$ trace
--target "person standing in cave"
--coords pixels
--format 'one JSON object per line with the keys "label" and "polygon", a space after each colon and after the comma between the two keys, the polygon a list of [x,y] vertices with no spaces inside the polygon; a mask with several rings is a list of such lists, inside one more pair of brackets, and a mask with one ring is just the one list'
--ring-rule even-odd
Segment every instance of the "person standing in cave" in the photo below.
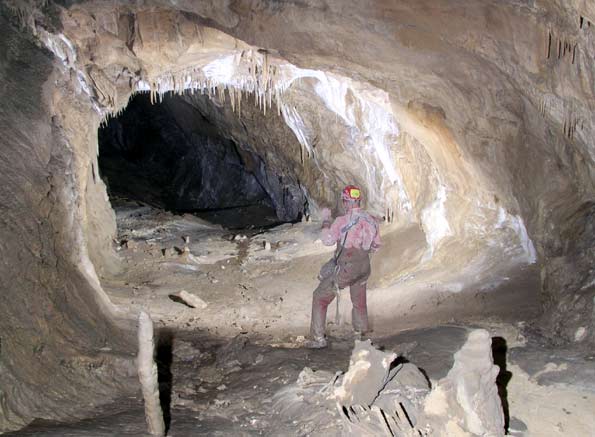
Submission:
{"label": "person standing in cave", "polygon": [[368,331],[367,297],[366,293],[367,281],[371,273],[370,260],[370,252],[376,251],[381,245],[378,220],[361,208],[362,192],[358,187],[351,185],[345,187],[341,194],[342,202],[345,214],[338,217],[331,223],[331,212],[327,207],[322,210],[323,221],[321,235],[322,243],[329,246],[337,244],[334,257],[322,267],[319,276],[320,283],[313,293],[310,338],[304,346],[311,348],[323,348],[327,346],[325,334],[327,309],[330,303],[338,296],[339,290],[349,286],[352,305],[352,325],[357,339]]}

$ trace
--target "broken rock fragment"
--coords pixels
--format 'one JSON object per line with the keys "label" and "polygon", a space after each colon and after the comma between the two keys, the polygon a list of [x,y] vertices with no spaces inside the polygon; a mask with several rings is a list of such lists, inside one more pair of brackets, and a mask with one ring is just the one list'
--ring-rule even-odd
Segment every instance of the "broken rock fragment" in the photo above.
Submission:
{"label": "broken rock fragment", "polygon": [[389,412],[401,412],[405,415],[411,426],[417,425],[417,418],[422,414],[424,401],[430,390],[430,386],[428,381],[421,371],[414,365],[410,363],[402,363],[395,367],[389,376],[389,380],[374,402],[374,406],[379,407],[382,411]]}
{"label": "broken rock fragment", "polygon": [[193,361],[199,359],[202,355],[202,351],[194,346],[189,342],[180,340],[176,340],[173,344],[173,353],[176,358],[182,361]]}
{"label": "broken rock fragment", "polygon": [[345,406],[360,405],[371,405],[387,382],[391,363],[397,358],[397,354],[390,352],[383,352],[373,347],[370,340],[362,341],[356,341],[351,357],[349,369],[343,378],[342,385],[336,389],[335,396],[338,402]]}
{"label": "broken rock fragment", "polygon": [[349,435],[386,435],[393,436],[426,435],[415,428],[423,401],[429,390],[429,384],[417,367],[409,363],[399,364],[391,368],[398,354],[392,352],[384,352],[377,349],[368,341],[356,341],[350,361],[350,366],[334,394],[344,427]]}
{"label": "broken rock fragment", "polygon": [[250,346],[249,338],[245,335],[240,334],[229,341],[218,350],[216,354],[216,367],[220,369],[233,369],[237,367],[241,367],[253,365],[257,360],[259,354],[258,349]]}
{"label": "broken rock fragment", "polygon": [[185,290],[181,290],[177,295],[181,300],[189,306],[200,309],[204,309],[208,307],[207,303],[199,297],[190,293]]}
{"label": "broken rock fragment", "polygon": [[296,383],[281,389],[275,397],[275,410],[296,423],[306,422],[314,425],[312,429],[320,431],[322,424],[326,424],[325,435],[371,436],[380,435],[407,437],[441,436],[458,437],[484,436],[491,437],[504,435],[504,418],[495,380],[499,369],[493,364],[490,334],[484,330],[475,330],[470,333],[464,346],[454,354],[455,362],[447,376],[430,390],[430,384],[423,372],[412,363],[395,361],[397,353],[377,350],[369,341],[356,341],[352,354],[348,371],[344,374],[320,371],[314,372],[307,367],[301,372]]}

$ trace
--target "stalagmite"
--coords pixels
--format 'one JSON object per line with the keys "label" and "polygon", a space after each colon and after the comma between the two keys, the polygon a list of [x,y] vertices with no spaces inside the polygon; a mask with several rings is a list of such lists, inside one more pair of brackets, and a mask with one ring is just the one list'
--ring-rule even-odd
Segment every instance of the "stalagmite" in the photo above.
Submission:
{"label": "stalagmite", "polygon": [[[443,436],[446,429],[441,427],[449,424],[474,435],[489,436],[504,436],[504,415],[496,384],[499,368],[493,362],[491,346],[491,340],[489,332],[483,329],[477,329],[470,333],[465,344],[454,356],[454,364],[447,376],[439,381],[425,401],[425,407],[426,413],[435,431],[441,432]],[[448,422],[445,421],[445,415],[449,416]]]}
{"label": "stalagmite", "polygon": [[158,375],[158,371],[157,366],[154,360],[154,347],[153,324],[149,314],[141,310],[139,314],[138,336],[139,348],[137,362],[138,373],[143,395],[145,406],[145,412],[148,431],[151,435],[160,436],[165,436],[165,425],[159,396]]}

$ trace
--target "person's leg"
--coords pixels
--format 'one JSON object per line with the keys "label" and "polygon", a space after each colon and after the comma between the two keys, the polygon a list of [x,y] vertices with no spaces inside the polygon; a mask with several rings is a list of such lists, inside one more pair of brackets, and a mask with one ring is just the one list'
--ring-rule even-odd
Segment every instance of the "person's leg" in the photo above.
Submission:
{"label": "person's leg", "polygon": [[367,295],[367,284],[365,281],[352,284],[350,287],[350,293],[352,304],[352,325],[355,332],[363,334],[368,331]]}
{"label": "person's leg", "polygon": [[332,278],[327,278],[320,282],[313,294],[312,305],[311,325],[310,332],[312,340],[323,339],[325,334],[327,309],[329,304],[333,301],[336,296],[335,286]]}
{"label": "person's leg", "polygon": [[369,256],[367,252],[356,249],[346,250],[339,261],[340,267],[338,281],[341,287],[348,285],[350,286],[350,293],[352,304],[352,324],[354,331],[361,333],[368,331],[367,299],[366,292],[367,281],[371,272]]}

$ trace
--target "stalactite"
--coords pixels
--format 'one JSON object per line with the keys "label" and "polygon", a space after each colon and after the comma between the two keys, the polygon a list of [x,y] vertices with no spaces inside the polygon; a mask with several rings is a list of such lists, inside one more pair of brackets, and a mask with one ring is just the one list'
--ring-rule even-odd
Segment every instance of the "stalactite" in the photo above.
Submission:
{"label": "stalactite", "polygon": [[263,59],[262,79],[264,91],[266,91],[268,82],[269,68],[268,52],[264,51],[263,58]]}
{"label": "stalactite", "polygon": [[240,90],[240,92],[238,94],[238,115],[241,119],[241,106],[242,94],[242,90]]}
{"label": "stalactite", "polygon": [[[283,94],[287,88],[287,84],[280,81],[280,69],[265,49],[260,50],[244,50],[233,55],[234,70],[232,79],[224,83],[212,77],[208,77],[202,67],[194,67],[184,71],[162,75],[151,80],[145,78],[143,82],[149,83],[151,103],[162,102],[164,92],[171,92],[181,96],[185,93],[194,95],[195,91],[208,95],[211,99],[216,97],[223,103],[227,102],[226,89],[230,100],[232,111],[241,114],[241,102],[244,92],[254,97],[254,106],[258,108],[265,114],[272,109],[274,101],[276,107],[277,116],[282,116]],[[303,155],[311,156],[310,151],[307,147]]]}
{"label": "stalactite", "polygon": [[281,116],[281,101],[280,92],[278,88],[276,88],[275,91],[275,99],[277,108],[277,112],[278,116]]}

